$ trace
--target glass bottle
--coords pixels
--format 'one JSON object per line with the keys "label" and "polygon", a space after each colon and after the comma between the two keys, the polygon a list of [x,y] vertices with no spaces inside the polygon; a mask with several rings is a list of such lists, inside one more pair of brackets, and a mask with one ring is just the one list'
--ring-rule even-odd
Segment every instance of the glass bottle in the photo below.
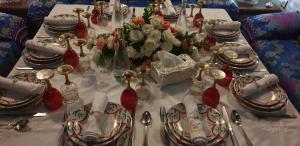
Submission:
{"label": "glass bottle", "polygon": [[78,18],[78,23],[76,25],[75,29],[75,33],[78,38],[83,39],[87,38],[88,34],[88,32],[87,27],[85,23],[81,21],[80,16],[81,13],[85,11],[84,10],[80,8],[77,8],[72,11],[75,12],[77,14]]}
{"label": "glass bottle", "polygon": [[176,25],[176,28],[178,28],[182,29],[183,34],[186,34],[184,33],[188,32],[187,22],[187,18],[186,11],[187,0],[182,0],[181,8],[179,17],[178,18]]}
{"label": "glass bottle", "polygon": [[73,71],[73,67],[70,65],[62,65],[57,68],[57,72],[61,75],[64,75],[65,77],[65,82],[61,87],[60,89],[63,96],[63,100],[65,104],[71,104],[79,100],[79,96],[78,89],[77,85],[70,81],[69,78],[68,74],[69,74]]}
{"label": "glass bottle", "polygon": [[208,88],[203,92],[202,97],[202,102],[207,105],[212,107],[216,108],[219,103],[220,99],[220,95],[219,92],[216,87],[216,83],[219,81],[224,79],[225,78],[225,74],[222,70],[216,69],[211,69],[209,72],[210,76],[214,79],[214,83],[212,87]]}
{"label": "glass bottle", "polygon": [[98,22],[98,18],[100,14],[98,5],[97,4],[96,0],[93,0],[94,5],[94,9],[92,11],[92,15],[91,20],[93,24],[97,24]]}
{"label": "glass bottle", "polygon": [[77,53],[73,50],[70,43],[70,39],[74,37],[73,34],[69,33],[64,33],[66,34],[61,35],[59,39],[62,41],[66,42],[67,45],[67,49],[64,54],[64,64],[68,64],[72,66],[75,70],[76,69],[79,67],[78,61],[78,57]]}
{"label": "glass bottle", "polygon": [[127,54],[126,45],[125,47],[124,33],[122,28],[119,28],[117,29],[118,39],[116,43],[118,43],[117,48],[114,55],[113,66],[113,70],[114,76],[118,77],[122,76],[123,72],[129,69],[129,59]]}
{"label": "glass bottle", "polygon": [[59,91],[51,85],[50,80],[54,75],[54,72],[52,70],[48,69],[44,69],[39,71],[38,71],[36,75],[38,79],[43,80],[45,80],[46,84],[46,88],[43,94],[43,102],[46,108],[50,110],[55,110],[61,107],[62,105],[63,97]]}
{"label": "glass bottle", "polygon": [[100,5],[100,15],[98,17],[98,25],[101,26],[107,26],[109,21],[109,20],[108,16],[104,13],[104,5],[107,3],[104,1],[98,1],[97,4]]}
{"label": "glass bottle", "polygon": [[115,0],[114,2],[113,11],[111,23],[112,29],[112,31],[114,31],[119,28],[123,28],[123,14],[122,12],[120,0]]}
{"label": "glass bottle", "polygon": [[135,109],[138,101],[138,96],[136,92],[132,87],[131,89],[130,82],[135,75],[134,74],[132,71],[127,71],[125,72],[124,72],[123,76],[124,78],[127,82],[127,88],[122,92],[120,100],[121,100],[121,105],[127,109],[131,114],[134,118],[135,113]]}

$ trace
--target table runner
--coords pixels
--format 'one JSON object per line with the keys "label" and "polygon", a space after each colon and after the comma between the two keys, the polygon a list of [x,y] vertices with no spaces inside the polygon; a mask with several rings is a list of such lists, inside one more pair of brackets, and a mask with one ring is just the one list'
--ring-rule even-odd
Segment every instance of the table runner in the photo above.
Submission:
{"label": "table runner", "polygon": [[[227,89],[217,86],[220,92],[221,98],[221,103],[225,105],[230,109],[237,109],[241,114],[243,122],[243,125],[249,137],[255,146],[300,146],[300,139],[297,138],[300,133],[300,124],[299,115],[291,103],[287,106],[292,113],[297,115],[298,119],[282,119],[276,118],[266,119],[258,118],[242,107],[236,102],[232,94]],[[137,107],[137,111],[135,119],[134,146],[141,146],[143,138],[143,126],[140,122],[141,116],[145,110],[149,110],[153,118],[153,122],[149,129],[148,138],[150,146],[163,146],[163,145],[160,135],[160,130],[161,122],[159,116],[159,112],[160,106],[164,106],[168,109],[181,101],[191,85],[191,81],[184,81],[184,82],[166,87],[162,89],[156,84],[151,83],[151,90],[153,94],[147,103],[139,104]],[[58,145],[58,141],[62,131],[62,125],[63,107],[60,109],[49,113],[48,117],[30,119],[29,127],[30,126],[32,130],[24,133],[19,133],[11,130],[0,133],[0,146],[17,146],[21,145],[36,146],[54,146]],[[102,94],[99,91],[107,92],[109,101],[113,102],[120,103],[120,95],[126,86],[118,83],[112,75],[108,80],[110,81],[107,87],[97,91],[94,87],[83,87],[80,82],[82,77],[79,73],[72,73],[69,78],[78,85],[80,97],[84,100],[85,103],[91,102],[92,97]],[[202,12],[205,19],[220,19],[231,20],[225,10],[221,9],[203,9]],[[74,8],[80,7],[86,10],[87,6],[85,5],[65,5],[57,4],[49,15],[54,15],[64,13],[71,13]],[[57,74],[55,77],[51,79],[52,85],[58,89],[63,83],[64,77]],[[240,146],[245,146],[246,144],[237,126],[234,125],[233,127],[239,142]],[[107,27],[98,27],[97,33],[106,33],[112,31]],[[45,32],[44,27],[41,27],[36,36],[43,36],[47,35]],[[21,57],[15,67],[26,66]],[[136,15],[142,15],[143,11],[143,8],[136,8]],[[264,65],[261,62],[257,70],[265,69]],[[230,139],[227,140],[225,145],[230,146],[232,145]],[[241,34],[239,41],[246,42],[243,36]],[[17,72],[14,67],[10,75],[12,75]],[[37,111],[45,111],[42,105]],[[6,119],[0,119],[0,123],[5,122]],[[187,11],[189,14],[189,9]]]}

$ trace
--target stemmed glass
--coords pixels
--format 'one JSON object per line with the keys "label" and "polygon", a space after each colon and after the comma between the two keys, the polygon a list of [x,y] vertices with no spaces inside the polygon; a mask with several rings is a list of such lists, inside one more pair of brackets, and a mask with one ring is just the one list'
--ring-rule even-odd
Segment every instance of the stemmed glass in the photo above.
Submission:
{"label": "stemmed glass", "polygon": [[87,19],[87,25],[88,29],[92,27],[91,26],[90,22],[92,15],[93,17],[92,13],[86,12],[82,15],[82,16]]}
{"label": "stemmed glass", "polygon": [[80,14],[85,11],[81,8],[77,8],[72,11],[75,12],[77,14],[78,18],[78,22],[75,28],[75,32],[77,37],[81,39],[83,39],[87,37],[88,35],[87,27],[85,23],[81,21]]}
{"label": "stemmed glass", "polygon": [[198,96],[198,95],[202,96],[202,94],[206,84],[205,85],[205,81],[203,81],[202,73],[209,67],[209,65],[205,63],[197,63],[195,66],[199,71],[198,75],[193,79],[193,84],[190,90],[191,93]]}
{"label": "stemmed glass", "polygon": [[54,72],[52,70],[48,69],[45,69],[38,71],[36,75],[38,79],[43,80],[45,80],[46,84],[46,89],[43,94],[43,99],[44,105],[45,105],[47,109],[51,110],[55,110],[61,107],[63,99],[63,97],[61,93],[55,88],[51,85],[50,80],[54,75]]}
{"label": "stemmed glass", "polygon": [[124,79],[127,81],[127,87],[122,93],[120,98],[121,102],[121,105],[127,109],[131,114],[134,118],[136,106],[138,101],[138,96],[136,92],[132,87],[131,89],[130,83],[135,77],[135,73],[132,71],[125,71],[123,75]]}
{"label": "stemmed glass", "polygon": [[70,39],[74,37],[73,34],[69,33],[66,33],[62,35],[59,38],[59,40],[62,42],[66,42],[67,46],[67,49],[64,54],[64,63],[67,64],[71,65],[74,69],[78,68],[79,67],[78,62],[78,57],[77,53],[73,50],[70,43]]}
{"label": "stemmed glass", "polygon": [[80,48],[79,61],[79,71],[83,73],[89,69],[90,67],[90,61],[89,57],[85,54],[83,50],[83,46],[87,44],[87,42],[86,41],[82,39],[79,39],[75,41],[74,44],[75,45],[79,47]]}
{"label": "stemmed glass", "polygon": [[146,75],[149,74],[149,70],[150,72],[149,68],[145,67],[147,66],[142,66],[138,74],[139,74],[141,78],[141,82],[137,84],[136,89],[135,87],[138,97],[140,98],[138,99],[145,100],[149,99],[150,95],[150,87],[148,83],[146,83],[145,78]]}
{"label": "stemmed glass", "polygon": [[100,14],[98,6],[96,0],[93,0],[94,6],[93,10],[92,11],[92,16],[91,20],[93,24],[97,24],[98,22],[98,18]]}
{"label": "stemmed glass", "polygon": [[194,17],[193,20],[193,26],[199,28],[202,26],[200,25],[199,22],[200,21],[204,19],[204,16],[202,14],[202,7],[204,3],[204,1],[201,1],[198,3],[199,11]]}
{"label": "stemmed glass", "polygon": [[181,8],[180,13],[180,14],[176,23],[176,27],[182,29],[184,34],[188,31],[187,22],[186,10],[187,0],[182,0]]}
{"label": "stemmed glass", "polygon": [[61,87],[60,89],[63,96],[63,99],[64,103],[69,104],[71,104],[78,100],[79,98],[78,88],[77,85],[70,81],[69,78],[68,74],[69,74],[73,71],[73,67],[70,65],[62,65],[57,68],[58,75],[59,74],[65,76],[65,82]]}
{"label": "stemmed glass", "polygon": [[214,80],[214,82],[212,87],[208,88],[203,92],[202,97],[202,102],[207,105],[212,107],[216,108],[219,103],[220,99],[220,95],[219,92],[216,87],[216,83],[225,78],[225,72],[221,71],[223,70],[215,69],[211,69],[209,70],[209,74]]}

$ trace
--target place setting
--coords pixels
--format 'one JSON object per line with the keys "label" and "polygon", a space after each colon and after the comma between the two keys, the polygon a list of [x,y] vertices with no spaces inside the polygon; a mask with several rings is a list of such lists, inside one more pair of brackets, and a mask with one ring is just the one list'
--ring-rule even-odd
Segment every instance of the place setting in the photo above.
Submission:
{"label": "place setting", "polygon": [[217,41],[221,42],[234,41],[238,39],[240,34],[240,29],[241,23],[237,21],[233,21],[229,22],[227,20],[217,19],[210,19],[212,20],[208,20],[204,27],[205,27],[206,31],[214,37],[215,37]]}

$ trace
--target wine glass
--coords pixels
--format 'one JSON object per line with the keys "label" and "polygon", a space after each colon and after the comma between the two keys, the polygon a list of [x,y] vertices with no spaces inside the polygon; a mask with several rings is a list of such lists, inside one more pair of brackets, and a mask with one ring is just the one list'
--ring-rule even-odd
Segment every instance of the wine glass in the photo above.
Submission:
{"label": "wine glass", "polygon": [[94,55],[91,64],[92,69],[95,71],[97,83],[96,86],[96,88],[101,89],[107,86],[107,82],[105,82],[107,79],[109,77],[112,66],[112,61],[113,59],[102,54],[100,49],[94,48],[93,51],[94,51]]}
{"label": "wine glass", "polygon": [[139,72],[140,73],[138,73],[141,78],[141,82],[140,82],[137,84],[135,89],[136,89],[137,94],[139,98],[139,99],[144,100],[145,100],[149,99],[150,95],[150,87],[148,83],[146,83],[145,78],[146,75],[149,74],[150,69],[145,66],[142,66]]}
{"label": "wine glass", "polygon": [[127,87],[122,93],[120,98],[121,102],[121,105],[124,107],[131,113],[132,117],[134,117],[135,113],[136,106],[138,101],[138,96],[136,92],[132,87],[131,89],[130,83],[133,78],[135,78],[135,73],[132,71],[125,71],[123,75],[124,78],[127,82]]}
{"label": "wine glass", "polygon": [[43,94],[43,101],[46,108],[50,110],[55,110],[61,107],[63,99],[63,97],[61,93],[55,88],[51,85],[50,80],[54,75],[54,72],[52,70],[48,69],[45,69],[38,71],[36,75],[37,79],[44,80],[45,80],[46,84],[46,88]]}
{"label": "wine glass", "polygon": [[220,99],[220,95],[219,92],[216,87],[216,83],[219,81],[224,79],[225,77],[225,72],[221,71],[223,70],[215,69],[211,69],[209,70],[209,74],[214,80],[214,82],[212,87],[208,88],[203,92],[202,97],[202,102],[207,105],[212,107],[216,108],[219,103]]}
{"label": "wine glass", "polygon": [[82,39],[79,39],[75,41],[74,44],[75,45],[79,47],[80,48],[79,61],[79,70],[81,73],[85,73],[85,71],[87,71],[90,67],[90,61],[89,57],[85,54],[83,50],[83,46],[87,44],[87,42],[86,41]]}
{"label": "wine glass", "polygon": [[76,69],[79,67],[78,61],[78,57],[77,53],[73,50],[70,43],[70,39],[74,37],[74,35],[70,33],[66,33],[62,34],[59,38],[59,40],[62,42],[66,42],[67,46],[67,49],[64,54],[64,64],[68,64],[72,66],[75,70]]}
{"label": "wine glass", "polygon": [[82,15],[82,16],[87,19],[87,25],[88,29],[92,27],[91,26],[90,22],[92,15],[93,17],[92,13],[86,12]]}
{"label": "wine glass", "polygon": [[194,16],[193,21],[193,26],[197,28],[200,28],[202,26],[199,24],[199,20],[203,20],[204,18],[204,16],[202,14],[202,8],[204,4],[203,0],[202,2],[201,0],[198,4],[199,9],[198,13]]}
{"label": "wine glass", "polygon": [[199,71],[198,75],[193,79],[193,84],[191,88],[190,89],[191,94],[199,96],[201,96],[206,86],[206,82],[203,79],[203,71],[207,70],[209,66],[208,64],[204,63],[197,63],[195,66]]}
{"label": "wine glass", "polygon": [[87,38],[88,34],[87,27],[85,23],[81,21],[80,14],[85,11],[81,8],[77,8],[72,11],[75,12],[77,14],[78,18],[78,23],[76,24],[75,31],[77,37],[81,39],[83,39]]}
{"label": "wine glass", "polygon": [[97,24],[98,22],[98,18],[100,14],[98,6],[96,0],[93,0],[94,7],[92,11],[92,15],[91,20],[93,24]]}
{"label": "wine glass", "polygon": [[188,30],[187,22],[186,9],[187,0],[182,0],[181,8],[180,13],[178,19],[176,23],[176,28],[178,28],[182,29],[184,35]]}
{"label": "wine glass", "polygon": [[65,104],[71,104],[79,100],[79,96],[78,89],[77,85],[70,81],[68,75],[73,71],[73,67],[70,65],[62,65],[57,68],[57,69],[58,74],[65,76],[65,82],[61,87],[60,89],[63,96],[63,100]]}

